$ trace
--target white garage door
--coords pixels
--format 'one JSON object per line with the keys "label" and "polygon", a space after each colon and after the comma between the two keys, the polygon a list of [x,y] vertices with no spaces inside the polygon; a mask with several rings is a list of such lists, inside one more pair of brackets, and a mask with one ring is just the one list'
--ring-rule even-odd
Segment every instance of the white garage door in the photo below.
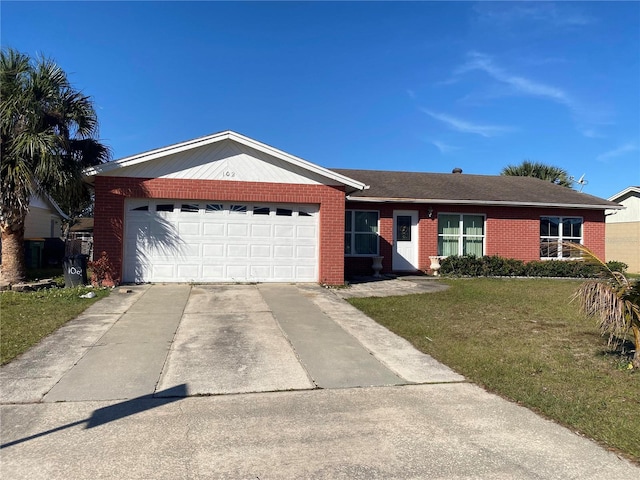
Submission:
{"label": "white garage door", "polygon": [[242,202],[207,202],[129,199],[125,205],[125,230],[123,280],[129,282],[267,282],[291,281],[304,282],[318,281],[318,207],[314,205],[270,204],[257,204]]}

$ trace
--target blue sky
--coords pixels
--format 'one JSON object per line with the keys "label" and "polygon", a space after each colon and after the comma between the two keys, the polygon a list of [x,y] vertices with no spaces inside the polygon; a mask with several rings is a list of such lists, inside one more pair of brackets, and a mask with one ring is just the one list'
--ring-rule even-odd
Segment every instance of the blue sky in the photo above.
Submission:
{"label": "blue sky", "polygon": [[503,167],[527,159],[564,167],[577,178],[585,174],[584,192],[606,198],[632,185],[640,185],[640,2],[281,2],[1,2],[2,44],[32,55],[41,53],[56,60],[69,74],[74,85],[93,97],[100,120],[100,136],[118,158],[224,130],[230,129],[325,167],[444,172],[460,167],[468,174],[498,174]]}

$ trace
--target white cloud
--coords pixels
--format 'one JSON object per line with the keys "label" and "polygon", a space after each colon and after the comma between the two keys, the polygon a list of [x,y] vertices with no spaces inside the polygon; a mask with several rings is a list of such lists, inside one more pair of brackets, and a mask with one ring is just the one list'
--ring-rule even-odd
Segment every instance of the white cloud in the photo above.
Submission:
{"label": "white cloud", "polygon": [[627,143],[617,148],[610,150],[599,155],[595,158],[599,161],[606,161],[638,150],[638,146],[633,143]]}
{"label": "white cloud", "polygon": [[531,23],[535,22],[554,27],[579,27],[592,24],[595,20],[585,14],[573,5],[559,4],[548,2],[520,2],[516,3],[504,2],[479,2],[474,8],[479,20],[483,22],[501,26],[514,26],[519,23]]}
{"label": "white cloud", "polygon": [[460,147],[449,145],[437,140],[430,140],[430,143],[437,147],[439,151],[443,154],[449,153],[453,151],[458,150]]}
{"label": "white cloud", "polygon": [[605,135],[601,134],[599,131],[594,128],[578,126],[577,129],[584,137],[589,138],[605,138]]}
{"label": "white cloud", "polygon": [[496,136],[513,130],[513,127],[493,125],[482,125],[476,124],[448,115],[434,112],[427,109],[421,108],[420,110],[435,119],[440,121],[455,130],[466,133],[473,133],[487,138]]}
{"label": "white cloud", "polygon": [[572,108],[574,108],[574,102],[566,92],[560,88],[534,81],[525,77],[516,75],[506,71],[495,64],[490,56],[477,52],[469,52],[471,58],[468,62],[457,68],[454,73],[458,75],[475,70],[479,70],[486,73],[495,80],[508,85],[514,93],[545,98]]}

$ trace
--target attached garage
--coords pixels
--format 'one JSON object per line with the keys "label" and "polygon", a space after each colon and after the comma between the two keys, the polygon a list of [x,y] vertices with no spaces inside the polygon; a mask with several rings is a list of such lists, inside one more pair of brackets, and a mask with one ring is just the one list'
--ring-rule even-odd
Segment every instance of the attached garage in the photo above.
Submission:
{"label": "attached garage", "polygon": [[114,278],[123,282],[313,282],[341,285],[344,281],[344,223],[346,195],[365,188],[364,184],[236,133],[226,131],[107,163],[88,170],[86,180],[94,185],[96,197],[94,231],[96,257],[106,251],[115,271]]}
{"label": "attached garage", "polygon": [[181,200],[166,200],[130,199],[125,204],[125,229],[123,282],[280,282],[285,281],[312,282],[318,279],[318,206],[312,205],[251,203],[239,201],[229,202]]}

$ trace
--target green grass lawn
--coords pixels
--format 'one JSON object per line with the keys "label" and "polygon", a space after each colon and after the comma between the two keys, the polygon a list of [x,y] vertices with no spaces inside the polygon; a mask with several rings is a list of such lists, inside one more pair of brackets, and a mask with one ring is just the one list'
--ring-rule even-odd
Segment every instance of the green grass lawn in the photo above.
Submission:
{"label": "green grass lawn", "polygon": [[[56,288],[31,292],[16,292],[10,291],[0,292],[0,364],[5,364],[37,343],[43,338],[53,332],[66,322],[76,317],[89,306],[110,293],[109,289],[92,289],[88,287],[77,287],[68,289]],[[89,291],[95,291],[97,295],[94,299],[83,299],[79,296]]]}
{"label": "green grass lawn", "polygon": [[640,463],[640,371],[628,370],[630,343],[625,344],[626,352],[607,349],[607,339],[600,336],[593,320],[583,318],[577,312],[577,303],[568,303],[581,282],[570,280],[529,279],[481,279],[444,279],[451,288],[443,292],[396,297],[351,299],[352,304],[383,325],[408,340],[419,349],[464,375],[467,379],[506,398],[526,406]]}

